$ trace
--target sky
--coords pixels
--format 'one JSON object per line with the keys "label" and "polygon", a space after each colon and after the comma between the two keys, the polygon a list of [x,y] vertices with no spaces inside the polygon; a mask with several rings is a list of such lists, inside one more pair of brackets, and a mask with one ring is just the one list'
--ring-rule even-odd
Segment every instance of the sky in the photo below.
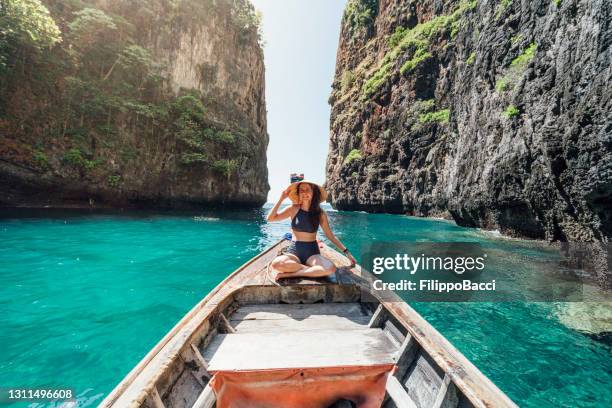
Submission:
{"label": "sky", "polygon": [[328,149],[330,108],[327,101],[331,92],[341,20],[346,0],[251,0],[257,10],[261,11],[263,19],[264,56],[266,71],[266,96],[268,128],[270,139],[267,154],[268,178],[271,189],[267,201],[276,203],[282,190],[288,186],[290,172],[304,173],[305,178],[322,184],[325,180],[325,163]]}

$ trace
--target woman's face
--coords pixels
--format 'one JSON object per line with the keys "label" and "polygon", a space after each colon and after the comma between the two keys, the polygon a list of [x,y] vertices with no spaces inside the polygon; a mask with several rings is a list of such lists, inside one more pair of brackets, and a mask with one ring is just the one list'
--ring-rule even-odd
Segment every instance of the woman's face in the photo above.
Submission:
{"label": "woman's face", "polygon": [[306,202],[311,200],[313,195],[313,193],[311,185],[307,183],[302,183],[298,185],[299,196],[300,202]]}

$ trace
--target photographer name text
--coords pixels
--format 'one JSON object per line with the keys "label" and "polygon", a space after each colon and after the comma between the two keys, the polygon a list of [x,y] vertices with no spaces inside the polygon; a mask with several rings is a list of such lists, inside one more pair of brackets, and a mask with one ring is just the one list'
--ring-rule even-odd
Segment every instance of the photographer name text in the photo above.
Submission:
{"label": "photographer name text", "polygon": [[401,280],[398,282],[385,282],[381,280],[376,280],[372,283],[375,290],[411,291],[422,291],[444,293],[448,293],[458,291],[496,291],[496,282],[493,280],[486,282],[476,282],[467,279],[460,282],[443,282],[436,280],[423,279],[418,281],[418,282],[406,280]]}

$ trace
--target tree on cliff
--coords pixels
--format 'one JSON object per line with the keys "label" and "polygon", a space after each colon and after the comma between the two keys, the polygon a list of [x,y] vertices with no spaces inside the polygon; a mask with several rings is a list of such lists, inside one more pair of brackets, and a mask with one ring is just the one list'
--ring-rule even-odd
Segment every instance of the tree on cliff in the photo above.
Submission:
{"label": "tree on cliff", "polygon": [[51,47],[61,40],[60,31],[54,20],[50,15],[48,9],[38,0],[0,0],[0,73],[4,74],[19,62],[25,63],[24,58],[32,51]]}
{"label": "tree on cliff", "polygon": [[[16,187],[25,173],[33,180],[47,180],[79,194],[87,203],[92,190],[113,202],[140,199],[139,191],[149,194],[151,203],[163,196],[179,200],[194,196],[205,202],[224,196],[243,194],[244,180],[250,177],[265,187],[265,166],[258,160],[256,174],[244,164],[257,156],[265,158],[266,133],[261,129],[263,108],[263,55],[257,45],[259,18],[248,0],[163,0],[129,1],[0,0],[0,178],[7,173],[20,172],[15,183],[1,183],[11,189],[11,194],[0,194],[0,205],[4,197],[18,201],[25,190]],[[202,190],[202,179],[219,179],[225,192],[219,194],[219,184],[209,183],[206,191]],[[236,83],[242,83],[250,89],[235,93]],[[265,200],[264,190],[259,188],[257,200]],[[176,182],[186,190],[169,187]],[[226,85],[217,78],[231,78]],[[212,56],[202,51],[213,49]]]}

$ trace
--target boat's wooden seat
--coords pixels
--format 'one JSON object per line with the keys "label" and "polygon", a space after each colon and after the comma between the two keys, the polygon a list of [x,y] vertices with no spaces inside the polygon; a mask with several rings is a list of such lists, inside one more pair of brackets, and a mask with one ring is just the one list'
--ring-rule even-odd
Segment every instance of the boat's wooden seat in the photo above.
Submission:
{"label": "boat's wooden seat", "polygon": [[366,329],[371,318],[371,314],[358,303],[331,303],[329,304],[312,304],[308,305],[300,304],[251,305],[240,307],[230,318],[230,323],[239,333],[258,332],[283,332],[296,330],[347,329]]}
{"label": "boat's wooden seat", "polygon": [[244,306],[237,310],[229,319],[237,333],[217,335],[203,352],[204,357],[208,362],[208,371],[260,370],[294,368],[306,368],[379,365],[394,364],[398,347],[381,329],[368,328],[371,315],[358,303],[333,303],[329,304],[305,304],[293,305],[283,304]]}
{"label": "boat's wooden seat", "polygon": [[275,333],[262,333],[226,334],[217,336],[203,355],[208,362],[208,370],[213,373],[217,371],[247,371],[276,369],[369,366],[395,363],[394,354],[397,348],[380,329],[366,329],[354,331],[347,331],[343,329],[323,329],[307,332],[294,331]]}

